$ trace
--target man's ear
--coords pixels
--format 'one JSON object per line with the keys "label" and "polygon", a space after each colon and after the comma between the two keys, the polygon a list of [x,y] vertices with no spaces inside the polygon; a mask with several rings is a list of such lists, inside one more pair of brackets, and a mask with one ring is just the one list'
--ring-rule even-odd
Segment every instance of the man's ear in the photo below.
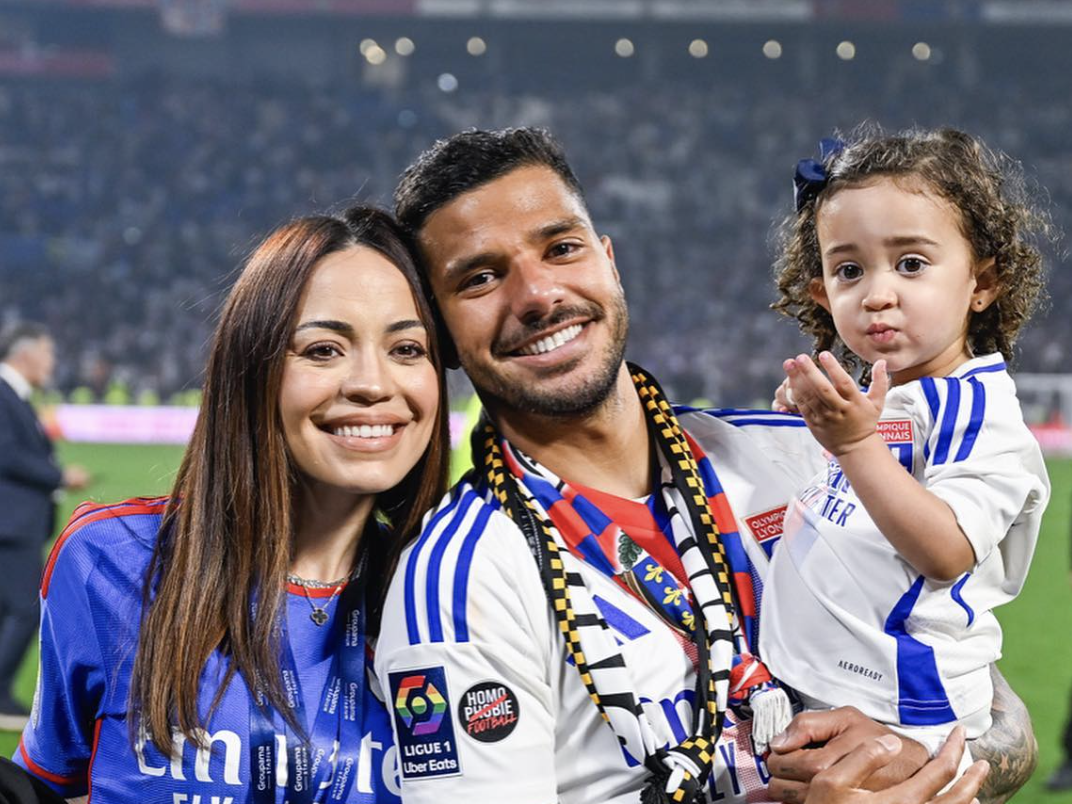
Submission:
{"label": "man's ear", "polygon": [[971,312],[980,313],[987,309],[997,298],[1000,291],[1000,285],[997,274],[995,258],[991,257],[978,263],[975,269],[975,286],[971,299]]}
{"label": "man's ear", "polygon": [[601,235],[600,240],[609,261],[616,280],[621,284],[620,276],[616,266],[612,241],[608,235]]}
{"label": "man's ear", "polygon": [[810,296],[813,301],[829,313],[830,311],[830,305],[824,282],[821,278],[816,277],[810,280],[808,291]]}

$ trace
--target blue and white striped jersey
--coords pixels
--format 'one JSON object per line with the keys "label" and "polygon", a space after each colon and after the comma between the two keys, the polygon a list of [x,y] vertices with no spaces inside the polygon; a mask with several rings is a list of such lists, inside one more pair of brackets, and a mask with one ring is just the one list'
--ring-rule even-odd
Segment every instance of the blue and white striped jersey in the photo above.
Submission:
{"label": "blue and white striped jersey", "polygon": [[[568,663],[565,648],[524,535],[485,493],[462,481],[426,519],[422,535],[401,557],[387,600],[375,666],[393,710],[405,804],[465,801],[505,801],[515,804],[635,803],[647,772],[636,757],[627,756],[587,694],[574,666]],[[756,573],[757,594],[766,570],[769,546],[780,536],[785,501],[817,470],[823,457],[799,417],[753,411],[698,411],[679,409],[681,423],[699,443],[714,466],[737,520],[745,549]],[[663,744],[682,740],[691,721],[695,682],[694,666],[662,618],[595,567],[563,553],[568,571],[583,574],[600,612],[619,643],[636,693]],[[718,748],[716,767],[707,790],[709,802],[765,801],[766,769],[751,751],[749,722],[735,723],[731,714]]]}
{"label": "blue and white striped jersey", "polygon": [[987,728],[993,695],[988,666],[1000,656],[1001,631],[991,609],[1014,598],[1024,583],[1050,489],[1039,446],[1024,423],[1013,383],[999,354],[972,359],[945,378],[923,378],[889,390],[878,430],[907,471],[952,509],[976,556],[975,569],[953,582],[936,582],[923,577],[901,558],[877,528],[833,459],[795,498],[786,517],[785,535],[773,557],[761,618],[761,653],[775,675],[825,705],[854,705],[874,719],[909,727],[947,727],[963,722],[974,737]]}
{"label": "blue and white striped jersey", "polygon": [[[141,739],[133,741],[128,717],[131,673],[140,623],[142,587],[167,498],[133,499],[113,505],[82,504],[60,537],[46,567],[41,590],[42,606],[40,672],[31,721],[25,728],[15,761],[67,798],[89,794],[93,804],[139,801],[145,804],[244,804],[251,788],[250,693],[242,677],[235,675],[206,726],[205,745],[199,747],[176,735],[170,758]],[[399,800],[394,746],[386,710],[369,683],[365,688],[365,727],[356,776],[348,801],[358,804],[388,804]],[[286,600],[287,630],[307,710],[317,711],[335,649],[335,628],[317,626],[310,618],[310,602],[299,587],[290,587]],[[201,675],[202,712],[208,710],[229,660],[217,651],[211,655]],[[284,801],[286,772],[282,762],[277,769],[277,801]],[[338,607],[338,597],[320,599],[333,620]],[[279,733],[277,744],[290,736]]]}

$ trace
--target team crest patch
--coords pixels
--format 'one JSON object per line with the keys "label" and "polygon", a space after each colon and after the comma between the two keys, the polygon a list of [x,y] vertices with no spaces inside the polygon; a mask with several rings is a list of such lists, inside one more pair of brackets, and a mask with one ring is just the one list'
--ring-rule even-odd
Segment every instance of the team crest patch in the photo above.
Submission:
{"label": "team crest patch", "polygon": [[913,423],[911,419],[900,419],[896,420],[886,420],[878,422],[877,431],[893,454],[907,471],[912,472],[913,464],[913,446],[914,438]]}
{"label": "team crest patch", "polygon": [[494,681],[486,681],[473,686],[463,694],[458,705],[458,720],[467,735],[479,741],[489,743],[505,739],[516,727],[519,717],[519,701],[511,689],[500,682]]}
{"label": "team crest patch", "polygon": [[770,558],[775,543],[783,534],[784,520],[787,506],[783,505],[778,507],[746,517],[744,521],[756,540]]}
{"label": "team crest patch", "polygon": [[889,420],[877,422],[877,431],[886,443],[904,443],[913,441],[913,425],[910,419],[903,420]]}
{"label": "team crest patch", "polygon": [[389,674],[391,703],[399,744],[399,764],[403,779],[412,780],[461,774],[445,672],[441,666],[433,667]]}

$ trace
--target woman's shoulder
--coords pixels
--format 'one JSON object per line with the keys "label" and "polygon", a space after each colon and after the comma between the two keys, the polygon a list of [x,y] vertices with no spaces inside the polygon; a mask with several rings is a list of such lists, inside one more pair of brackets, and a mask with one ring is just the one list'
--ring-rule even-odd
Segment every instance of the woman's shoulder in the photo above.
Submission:
{"label": "woman's shoulder", "polygon": [[76,508],[66,526],[56,540],[46,564],[41,587],[42,596],[47,598],[56,573],[73,573],[84,579],[102,566],[122,570],[122,574],[140,579],[150,559],[160,525],[169,501],[169,497],[138,497],[115,503],[104,504],[87,501]]}

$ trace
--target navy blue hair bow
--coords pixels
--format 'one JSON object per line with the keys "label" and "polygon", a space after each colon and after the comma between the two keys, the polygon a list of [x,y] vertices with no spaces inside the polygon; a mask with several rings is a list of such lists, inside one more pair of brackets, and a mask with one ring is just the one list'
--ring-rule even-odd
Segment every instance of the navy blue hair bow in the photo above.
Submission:
{"label": "navy blue hair bow", "polygon": [[826,185],[829,176],[824,165],[833,157],[840,153],[845,147],[845,142],[837,138],[822,138],[819,144],[819,160],[809,158],[798,161],[794,178],[794,198],[796,211],[799,213],[805,205],[816,197]]}

